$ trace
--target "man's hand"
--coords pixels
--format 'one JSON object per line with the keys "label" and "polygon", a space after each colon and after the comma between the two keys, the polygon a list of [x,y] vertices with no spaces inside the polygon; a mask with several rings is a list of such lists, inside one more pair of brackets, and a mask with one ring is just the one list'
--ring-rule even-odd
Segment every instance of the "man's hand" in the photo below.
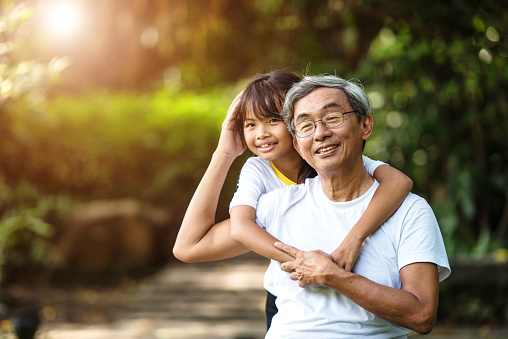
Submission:
{"label": "man's hand", "polygon": [[320,250],[312,251],[301,251],[295,248],[277,241],[274,246],[296,259],[281,264],[281,269],[288,272],[291,272],[290,277],[293,280],[299,280],[299,287],[321,286],[325,285],[326,277],[334,273],[332,272],[339,268],[333,261],[330,255]]}

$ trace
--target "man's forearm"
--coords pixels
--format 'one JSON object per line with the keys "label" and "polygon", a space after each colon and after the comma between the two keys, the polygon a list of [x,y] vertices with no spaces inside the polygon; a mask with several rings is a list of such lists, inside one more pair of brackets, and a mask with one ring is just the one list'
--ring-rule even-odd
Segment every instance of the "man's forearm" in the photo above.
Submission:
{"label": "man's forearm", "polygon": [[340,293],[368,311],[388,321],[423,334],[429,333],[434,325],[437,312],[439,287],[439,281],[437,267],[432,263],[415,263],[404,266],[399,272],[402,285],[401,289],[386,286],[372,281],[361,275],[347,271],[335,264],[329,255],[321,251],[302,251],[282,243],[276,243],[275,247],[295,258],[293,261],[285,262],[280,266],[282,270],[289,272],[291,280],[299,280],[299,286],[303,288],[311,286],[327,286]]}
{"label": "man's forearm", "polygon": [[[410,290],[393,288],[372,281],[358,274],[348,272],[336,266],[324,276],[321,281],[324,285],[329,287],[342,294],[360,306],[372,313],[391,322],[415,331],[422,334],[429,333],[433,328],[435,321],[437,309],[438,295],[437,270],[434,264],[426,263],[417,263],[418,267],[409,268],[409,270],[417,269],[421,275],[433,276],[434,273],[436,284],[430,284],[422,291],[421,287],[414,286],[415,294]],[[405,272],[411,275],[412,272]]]}

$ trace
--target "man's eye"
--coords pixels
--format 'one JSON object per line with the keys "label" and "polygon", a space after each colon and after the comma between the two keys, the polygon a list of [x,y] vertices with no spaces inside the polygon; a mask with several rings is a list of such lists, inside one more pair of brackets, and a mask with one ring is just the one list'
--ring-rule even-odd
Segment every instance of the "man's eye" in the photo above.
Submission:
{"label": "man's eye", "polygon": [[335,123],[340,121],[340,118],[337,116],[332,116],[334,117],[329,117],[324,121],[327,123]]}
{"label": "man's eye", "polygon": [[300,131],[304,132],[307,131],[312,130],[314,125],[312,122],[304,122],[300,124],[299,123],[299,127]]}
{"label": "man's eye", "polygon": [[341,123],[343,119],[341,114],[333,113],[324,117],[323,121],[325,124],[334,125],[339,124]]}

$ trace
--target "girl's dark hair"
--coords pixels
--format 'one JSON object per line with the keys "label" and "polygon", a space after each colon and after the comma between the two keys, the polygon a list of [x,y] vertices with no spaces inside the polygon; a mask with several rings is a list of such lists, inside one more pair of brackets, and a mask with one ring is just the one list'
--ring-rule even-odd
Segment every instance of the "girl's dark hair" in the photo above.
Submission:
{"label": "girl's dark hair", "polygon": [[234,130],[237,135],[245,146],[244,132],[243,130],[247,112],[252,111],[255,116],[260,119],[268,117],[274,117],[282,119],[281,112],[286,92],[296,83],[300,82],[300,77],[290,71],[278,70],[265,74],[255,76],[246,87],[243,92],[242,98],[235,116],[234,125]]}
{"label": "girl's dark hair", "polygon": [[299,170],[297,178],[297,182],[298,184],[306,182],[305,181],[305,179],[312,178],[318,175],[315,169],[309,165],[306,161],[302,159],[302,163]]}

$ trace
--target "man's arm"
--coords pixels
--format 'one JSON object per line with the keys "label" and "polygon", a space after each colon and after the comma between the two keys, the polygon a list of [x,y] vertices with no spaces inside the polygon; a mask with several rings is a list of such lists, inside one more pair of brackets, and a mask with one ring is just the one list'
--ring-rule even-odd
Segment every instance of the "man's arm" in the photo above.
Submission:
{"label": "man's arm", "polygon": [[360,306],[384,319],[422,334],[428,334],[434,326],[437,313],[439,286],[438,271],[436,265],[432,263],[416,263],[405,266],[400,270],[402,289],[398,289],[379,284],[359,275],[345,270],[334,263],[329,255],[321,251],[314,251],[304,252],[290,246],[277,242],[275,246],[296,259],[285,263],[280,266],[285,271],[292,272],[289,277],[294,280],[300,280],[299,287],[318,286],[327,286],[342,294]]}

